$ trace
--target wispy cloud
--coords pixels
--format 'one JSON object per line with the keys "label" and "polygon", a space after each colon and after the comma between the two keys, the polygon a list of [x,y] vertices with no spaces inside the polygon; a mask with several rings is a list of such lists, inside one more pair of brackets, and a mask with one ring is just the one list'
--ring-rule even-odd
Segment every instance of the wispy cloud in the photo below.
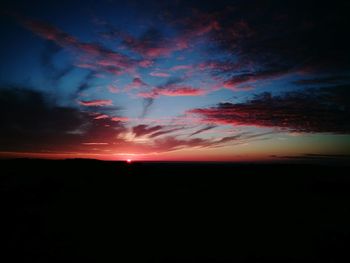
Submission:
{"label": "wispy cloud", "polygon": [[92,107],[106,106],[110,106],[114,104],[113,103],[112,100],[106,99],[108,100],[82,100],[78,101],[79,104],[83,106]]}
{"label": "wispy cloud", "polygon": [[165,78],[170,77],[170,74],[169,73],[161,72],[153,71],[155,72],[150,72],[150,75],[156,77],[160,77]]}
{"label": "wispy cloud", "polygon": [[163,87],[154,88],[148,92],[142,92],[138,93],[138,96],[145,98],[156,98],[160,96],[200,96],[204,95],[208,92],[207,91],[202,89],[196,88],[194,88],[190,86],[172,85],[167,85],[169,86]]}

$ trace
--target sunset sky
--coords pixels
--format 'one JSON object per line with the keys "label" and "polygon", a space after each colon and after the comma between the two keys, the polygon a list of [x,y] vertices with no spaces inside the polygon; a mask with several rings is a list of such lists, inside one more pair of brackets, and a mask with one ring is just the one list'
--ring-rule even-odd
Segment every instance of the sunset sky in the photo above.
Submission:
{"label": "sunset sky", "polygon": [[240,161],[309,158],[341,158],[350,154],[350,80],[349,1],[331,1],[322,4],[318,1],[194,1],[183,0],[165,1],[141,1],[88,0],[84,1],[2,1],[0,20],[0,58],[0,157],[93,158],[113,160]]}

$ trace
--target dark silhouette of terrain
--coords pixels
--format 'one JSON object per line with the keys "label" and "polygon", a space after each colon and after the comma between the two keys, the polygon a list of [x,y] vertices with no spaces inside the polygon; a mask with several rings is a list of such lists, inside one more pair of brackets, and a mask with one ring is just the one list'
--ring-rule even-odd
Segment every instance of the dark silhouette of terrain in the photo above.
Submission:
{"label": "dark silhouette of terrain", "polygon": [[0,161],[1,169],[0,183],[1,225],[1,262],[349,262],[350,226],[350,179],[347,166],[340,167],[327,165],[286,164],[175,163],[138,163],[110,162],[91,160],[69,160],[61,161],[20,159]]}

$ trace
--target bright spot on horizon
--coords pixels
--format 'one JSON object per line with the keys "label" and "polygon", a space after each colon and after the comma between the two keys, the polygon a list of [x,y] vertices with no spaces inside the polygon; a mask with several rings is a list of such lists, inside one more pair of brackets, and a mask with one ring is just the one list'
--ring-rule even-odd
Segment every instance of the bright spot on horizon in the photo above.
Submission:
{"label": "bright spot on horizon", "polygon": [[131,159],[127,159],[126,162],[130,164],[132,161]]}

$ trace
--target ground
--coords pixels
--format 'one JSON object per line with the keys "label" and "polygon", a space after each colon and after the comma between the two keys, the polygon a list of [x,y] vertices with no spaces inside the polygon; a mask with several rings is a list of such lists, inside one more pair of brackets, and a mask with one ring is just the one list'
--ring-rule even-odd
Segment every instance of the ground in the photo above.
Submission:
{"label": "ground", "polygon": [[1,237],[3,251],[0,255],[2,262],[349,262],[348,245],[350,238],[350,178],[347,174],[348,166],[338,167],[326,165],[287,164],[167,163],[107,162],[92,160],[70,160],[60,161],[38,160],[1,160],[0,164],[2,172],[0,177]]}

